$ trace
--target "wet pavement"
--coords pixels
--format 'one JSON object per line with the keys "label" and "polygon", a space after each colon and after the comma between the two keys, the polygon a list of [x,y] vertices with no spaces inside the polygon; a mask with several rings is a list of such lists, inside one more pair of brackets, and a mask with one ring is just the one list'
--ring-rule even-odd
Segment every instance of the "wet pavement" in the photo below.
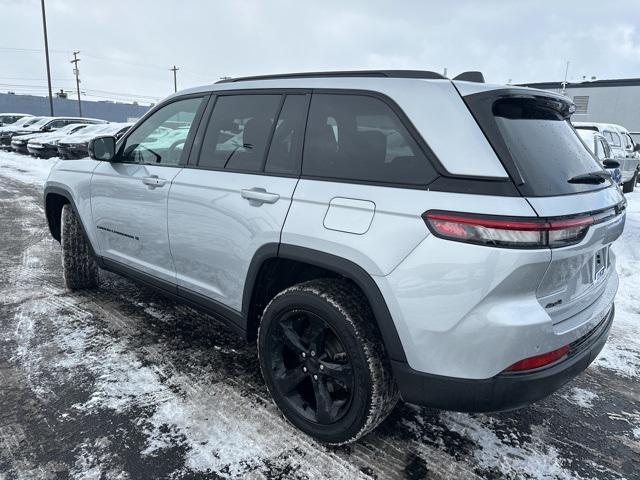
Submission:
{"label": "wet pavement", "polygon": [[631,194],[626,232],[616,247],[621,282],[616,319],[609,342],[600,357],[584,374],[547,399],[525,409],[502,414],[474,415],[436,411],[400,403],[390,417],[375,431],[353,445],[336,448],[324,447],[287,424],[272,404],[259,372],[255,348],[212,319],[118,276],[103,272],[101,288],[90,292],[68,292],[62,284],[59,244],[50,238],[43,214],[39,176],[23,178],[6,154],[0,154],[0,376],[0,479],[65,479],[370,478],[494,478],[640,478],[640,194]]}

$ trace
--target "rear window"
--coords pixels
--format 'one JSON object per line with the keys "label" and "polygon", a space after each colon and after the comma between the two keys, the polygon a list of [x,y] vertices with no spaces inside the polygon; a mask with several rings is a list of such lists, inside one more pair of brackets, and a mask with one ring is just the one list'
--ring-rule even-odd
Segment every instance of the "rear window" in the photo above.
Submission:
{"label": "rear window", "polygon": [[603,170],[591,153],[580,140],[568,120],[560,102],[540,97],[527,98],[515,97],[501,99],[494,102],[492,112],[500,135],[512,159],[523,178],[524,185],[519,186],[522,193],[529,196],[552,196],[601,189],[609,183],[594,184],[568,183],[571,177]]}

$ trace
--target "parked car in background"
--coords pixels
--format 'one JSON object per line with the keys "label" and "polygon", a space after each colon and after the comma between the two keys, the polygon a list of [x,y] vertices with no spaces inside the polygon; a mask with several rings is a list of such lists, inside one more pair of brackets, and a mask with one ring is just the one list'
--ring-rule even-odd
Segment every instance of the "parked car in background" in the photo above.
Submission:
{"label": "parked car in background", "polygon": [[31,139],[41,134],[56,131],[67,125],[80,123],[89,124],[107,124],[107,122],[99,119],[72,117],[48,117],[21,130],[16,131],[13,136],[11,142],[11,148],[18,153],[28,153],[27,142]]}
{"label": "parked car in background", "polygon": [[622,179],[622,186],[624,194],[634,191],[636,181],[638,177],[638,168],[640,164],[640,158],[636,150],[636,145],[632,140],[627,130],[623,127],[618,125],[612,124],[592,122],[574,122],[573,125],[578,130],[584,129],[589,130],[596,131],[602,134],[611,146],[613,157],[619,160]]}
{"label": "parked car in background", "polygon": [[12,124],[21,119],[21,118],[30,117],[30,114],[18,113],[0,113],[0,127]]}
{"label": "parked car in background", "polygon": [[27,143],[27,149],[30,154],[39,158],[49,158],[57,156],[57,144],[59,140],[64,140],[76,134],[89,127],[89,124],[70,124],[56,131],[38,135],[30,139]]}
{"label": "parked car in background", "polygon": [[6,150],[11,149],[11,140],[13,136],[17,131],[21,131],[30,126],[44,119],[50,117],[38,117],[32,116],[30,117],[25,117],[13,123],[13,124],[2,127],[0,127],[0,148]]}
{"label": "parked car in background", "polygon": [[57,144],[58,156],[63,159],[76,159],[83,158],[88,156],[88,142],[93,138],[99,135],[112,135],[119,139],[133,124],[127,123],[110,123],[105,125],[98,125],[90,126],[77,134],[69,138],[60,139]]}
{"label": "parked car in background", "polygon": [[620,165],[619,159],[613,159],[613,154],[609,144],[603,135],[594,130],[578,129],[576,131],[592,153],[596,158],[611,175],[611,177],[617,184],[621,184],[622,180],[621,172],[619,166],[613,167],[606,165],[610,162],[613,161]]}

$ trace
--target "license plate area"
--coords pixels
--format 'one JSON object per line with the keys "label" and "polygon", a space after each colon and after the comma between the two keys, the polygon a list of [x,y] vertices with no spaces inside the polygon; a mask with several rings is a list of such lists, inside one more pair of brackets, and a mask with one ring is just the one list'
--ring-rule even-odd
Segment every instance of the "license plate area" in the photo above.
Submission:
{"label": "license plate area", "polygon": [[597,282],[604,276],[609,265],[609,246],[608,246],[601,249],[594,255],[593,260],[593,276],[592,280],[594,283]]}

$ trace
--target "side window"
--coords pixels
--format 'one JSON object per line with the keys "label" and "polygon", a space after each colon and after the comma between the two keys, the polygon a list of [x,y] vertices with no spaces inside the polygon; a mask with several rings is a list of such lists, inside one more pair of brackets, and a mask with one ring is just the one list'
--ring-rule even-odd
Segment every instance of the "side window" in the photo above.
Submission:
{"label": "side window", "polygon": [[387,104],[377,98],[363,95],[316,94],[312,97],[305,139],[303,166],[303,174],[309,176],[388,183],[427,185],[436,177],[435,170],[397,116]]}
{"label": "side window", "polygon": [[127,162],[151,164],[176,165],[180,162],[184,145],[196,114],[203,100],[202,96],[175,101],[159,109],[146,119],[127,139],[121,150],[122,160]]}
{"label": "side window", "polygon": [[231,95],[218,97],[205,132],[197,166],[204,167],[248,171],[261,171],[268,141],[270,136],[274,120],[280,107],[282,95]]}
{"label": "side window", "polygon": [[47,124],[48,127],[53,130],[56,129],[62,128],[63,127],[67,124],[65,120],[55,120]]}
{"label": "side window", "polygon": [[623,136],[625,147],[628,150],[633,150],[634,144],[629,134],[624,133]]}
{"label": "side window", "polygon": [[620,139],[619,135],[615,132],[607,131],[605,131],[605,137],[609,140],[611,144],[617,147],[620,147],[621,145]]}
{"label": "side window", "polygon": [[265,168],[266,172],[279,174],[297,174],[299,171],[299,160],[301,155],[304,130],[306,118],[306,111],[308,95],[287,95],[277,122],[270,146]]}

